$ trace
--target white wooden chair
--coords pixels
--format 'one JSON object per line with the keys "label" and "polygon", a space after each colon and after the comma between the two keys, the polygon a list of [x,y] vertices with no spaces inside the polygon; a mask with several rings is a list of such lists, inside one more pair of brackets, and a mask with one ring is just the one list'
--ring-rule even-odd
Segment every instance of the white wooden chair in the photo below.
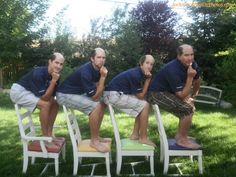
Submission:
{"label": "white wooden chair", "polygon": [[114,111],[113,107],[109,104],[108,104],[110,115],[113,127],[116,143],[116,162],[117,160],[116,173],[118,175],[120,175],[121,168],[122,162],[122,157],[125,156],[143,156],[149,158],[150,162],[150,173],[148,174],[136,174],[134,169],[132,165],[132,170],[133,174],[127,174],[130,176],[145,176],[147,175],[154,176],[154,147],[149,145],[138,143],[140,142],[133,140],[128,139],[130,138],[120,139],[120,137],[119,130],[117,125]]}
{"label": "white wooden chair", "polygon": [[[83,157],[96,158],[105,158],[106,170],[107,173],[106,176],[109,177],[111,176],[110,172],[111,146],[111,139],[107,137],[108,142],[104,143],[104,145],[108,147],[110,151],[105,153],[99,152],[94,148],[90,147],[90,139],[86,139],[82,140],[81,134],[77,120],[77,118],[75,114],[73,109],[65,108],[67,107],[63,105],[64,114],[67,124],[70,137],[72,143],[73,151],[74,166],[73,167],[73,175],[77,175],[78,167],[79,163],[82,163],[82,159]],[[93,167],[91,172],[89,176],[95,176],[94,174],[94,170],[97,164],[93,164]]]}
{"label": "white wooden chair", "polygon": [[[23,173],[26,173],[28,165],[28,160],[30,156],[32,159],[32,165],[35,161],[36,156],[37,157],[44,158],[52,158],[54,159],[55,167],[55,171],[56,177],[59,173],[59,157],[62,151],[63,160],[64,159],[65,161],[65,139],[61,137],[55,138],[55,139],[51,137],[37,136],[35,132],[35,128],[34,124],[32,120],[31,112],[26,110],[27,109],[22,108],[17,104],[15,104],[15,109],[18,121],[20,134],[22,143],[23,143]],[[57,148],[49,148],[45,146],[45,141],[51,142],[55,142],[53,143],[57,144]],[[47,164],[45,168],[47,168]]]}
{"label": "white wooden chair", "polygon": [[[153,107],[155,114],[155,115],[157,122],[158,130],[160,138],[160,161],[163,162],[164,160],[164,167],[163,174],[167,174],[169,165],[170,157],[171,156],[188,156],[193,157],[191,156],[196,156],[198,157],[198,161],[199,173],[202,174],[203,174],[202,160],[202,150],[200,149],[194,150],[189,148],[181,147],[177,145],[175,139],[168,139],[165,131],[162,119],[158,105],[154,104]],[[180,173],[182,173],[181,170]]]}

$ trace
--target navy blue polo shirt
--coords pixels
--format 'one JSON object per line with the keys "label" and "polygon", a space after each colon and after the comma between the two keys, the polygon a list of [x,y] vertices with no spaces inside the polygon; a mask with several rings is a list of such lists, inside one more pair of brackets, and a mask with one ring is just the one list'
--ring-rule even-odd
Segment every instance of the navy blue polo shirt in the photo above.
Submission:
{"label": "navy blue polo shirt", "polygon": [[[48,67],[37,67],[35,68],[21,78],[17,83],[22,86],[27,90],[32,92],[35,96],[39,97],[45,94],[46,91],[49,86],[52,79],[52,77],[48,72]],[[55,95],[55,90],[53,95],[54,97]]]}
{"label": "navy blue polo shirt", "polygon": [[[167,91],[171,93],[175,93],[179,91],[183,90],[184,87],[186,82],[187,76],[187,69],[178,59],[174,59],[165,65],[156,75],[153,79],[150,84],[149,91],[153,91],[160,92]],[[194,61],[192,64],[193,70],[194,68],[197,72],[197,73],[194,78],[194,79],[198,79],[199,77],[199,68],[196,62]]]}
{"label": "navy blue polo shirt", "polygon": [[96,92],[96,84],[99,80],[100,78],[100,74],[99,70],[95,70],[91,62],[87,62],[79,67],[71,74],[67,77],[63,83],[59,86],[58,91],[59,92],[67,94],[82,94],[86,93],[88,95],[86,96],[92,97]]}
{"label": "navy blue polo shirt", "polygon": [[105,90],[108,91],[117,91],[122,92],[125,94],[134,94],[142,92],[142,87],[141,82],[143,78],[143,74],[141,68],[139,67],[134,67],[136,68],[132,68],[121,73],[114,77],[109,83]]}

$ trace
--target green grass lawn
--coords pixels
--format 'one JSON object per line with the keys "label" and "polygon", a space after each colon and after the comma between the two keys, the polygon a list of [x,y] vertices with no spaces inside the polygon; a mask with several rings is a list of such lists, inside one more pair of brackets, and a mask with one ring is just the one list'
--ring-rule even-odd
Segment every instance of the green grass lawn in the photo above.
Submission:
{"label": "green grass lawn", "polygon": [[[203,160],[204,172],[203,177],[236,177],[236,111],[234,108],[226,110],[214,107],[203,105],[197,105],[197,110],[194,117],[190,132],[190,136],[194,136],[203,146]],[[47,162],[51,160],[39,159],[36,160],[36,165],[29,165],[26,175],[22,175],[22,147],[15,112],[12,104],[9,99],[8,95],[0,94],[0,177],[20,176],[39,176],[44,167],[44,162]],[[59,168],[61,177],[67,177],[72,176],[73,165],[72,150],[70,139],[68,134],[66,122],[65,122],[62,111],[60,111],[55,124],[60,126],[59,128],[55,128],[55,134],[58,136],[65,136],[67,141],[66,162],[61,162]],[[115,173],[116,164],[115,157],[115,142],[109,115],[107,111],[105,115],[101,128],[101,135],[104,137],[113,137],[112,156],[113,162],[111,165],[111,170],[112,176],[116,176]],[[117,114],[117,115],[121,136],[125,137],[129,136],[135,120],[122,113]],[[184,157],[172,158],[170,162],[182,162],[181,170],[185,173],[191,173],[195,176],[199,176],[198,171],[197,162],[191,163],[188,158]],[[172,115],[162,111],[165,126],[168,136],[173,138],[179,120]],[[150,137],[159,147],[159,138],[155,119],[152,111],[150,114],[149,133]],[[88,118],[79,112],[75,112],[78,114],[81,131],[84,137],[89,137],[88,122]],[[156,176],[162,176],[163,166],[159,161],[159,148],[156,148],[155,153],[155,172]],[[144,173],[148,172],[149,167],[149,163],[144,163],[137,166],[136,170]],[[54,176],[54,166],[50,166],[43,176]],[[96,169],[95,174],[105,174],[105,165],[101,165]],[[85,174],[91,168],[89,167],[79,167],[78,175]],[[130,157],[132,158],[124,158],[124,162],[143,160],[143,158]],[[83,163],[101,162],[104,160],[102,159],[86,159]],[[123,165],[121,171],[123,173],[130,172],[130,165]],[[169,173],[178,173],[177,169],[174,166],[169,169]],[[34,114],[36,123],[40,124],[37,117],[38,113],[37,110]]]}

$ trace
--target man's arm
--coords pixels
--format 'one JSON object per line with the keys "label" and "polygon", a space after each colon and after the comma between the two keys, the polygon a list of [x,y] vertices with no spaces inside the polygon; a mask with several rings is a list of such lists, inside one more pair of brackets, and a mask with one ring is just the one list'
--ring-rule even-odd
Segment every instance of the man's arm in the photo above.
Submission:
{"label": "man's arm", "polygon": [[146,95],[148,89],[151,79],[152,78],[147,78],[144,83],[143,89],[141,93],[137,93],[136,96],[136,97],[140,99],[144,99]]}
{"label": "man's arm", "polygon": [[107,71],[106,67],[103,66],[100,70],[100,74],[101,74],[99,81],[97,85],[96,92],[91,98],[93,99],[91,100],[97,101],[99,100],[103,92],[104,88],[105,80],[107,76],[108,70]]}
{"label": "man's arm", "polygon": [[179,98],[183,100],[187,97],[188,97],[191,90],[192,86],[193,79],[197,72],[195,72],[197,71],[193,69],[191,65],[188,67],[187,74],[187,79],[184,87],[182,91],[176,92],[176,94]]}
{"label": "man's arm", "polygon": [[191,97],[194,98],[198,95],[200,87],[201,79],[199,78],[193,81],[193,89]]}
{"label": "man's arm", "polygon": [[59,80],[60,75],[57,73],[54,72],[50,75],[52,75],[52,79],[49,85],[49,86],[46,91],[44,95],[42,95],[40,99],[44,100],[45,101],[49,101],[52,96],[56,86],[57,82],[58,78]]}

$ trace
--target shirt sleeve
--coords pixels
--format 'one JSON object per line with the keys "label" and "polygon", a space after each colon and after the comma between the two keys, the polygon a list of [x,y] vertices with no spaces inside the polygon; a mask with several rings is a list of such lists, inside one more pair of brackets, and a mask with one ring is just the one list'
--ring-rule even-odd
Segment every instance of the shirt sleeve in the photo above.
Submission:
{"label": "shirt sleeve", "polygon": [[89,75],[82,74],[81,79],[81,83],[85,93],[88,95],[86,96],[93,97],[91,96],[95,95],[96,91],[96,84],[92,81],[92,77],[93,76]]}
{"label": "shirt sleeve", "polygon": [[141,79],[142,79],[141,77],[136,75],[137,76],[131,75],[131,77],[129,77],[129,81],[131,89],[129,90],[131,90],[131,94],[134,94],[142,92],[143,89],[141,83]]}
{"label": "shirt sleeve", "polygon": [[47,80],[42,73],[39,73],[36,69],[33,73],[33,76],[31,84],[32,91],[35,95],[40,97],[40,96],[44,95],[50,83],[50,80]]}
{"label": "shirt sleeve", "polygon": [[166,75],[167,80],[171,90],[169,90],[173,93],[175,93],[182,90],[183,88],[184,83],[182,81],[179,75],[178,75],[173,72],[171,72],[170,69]]}

